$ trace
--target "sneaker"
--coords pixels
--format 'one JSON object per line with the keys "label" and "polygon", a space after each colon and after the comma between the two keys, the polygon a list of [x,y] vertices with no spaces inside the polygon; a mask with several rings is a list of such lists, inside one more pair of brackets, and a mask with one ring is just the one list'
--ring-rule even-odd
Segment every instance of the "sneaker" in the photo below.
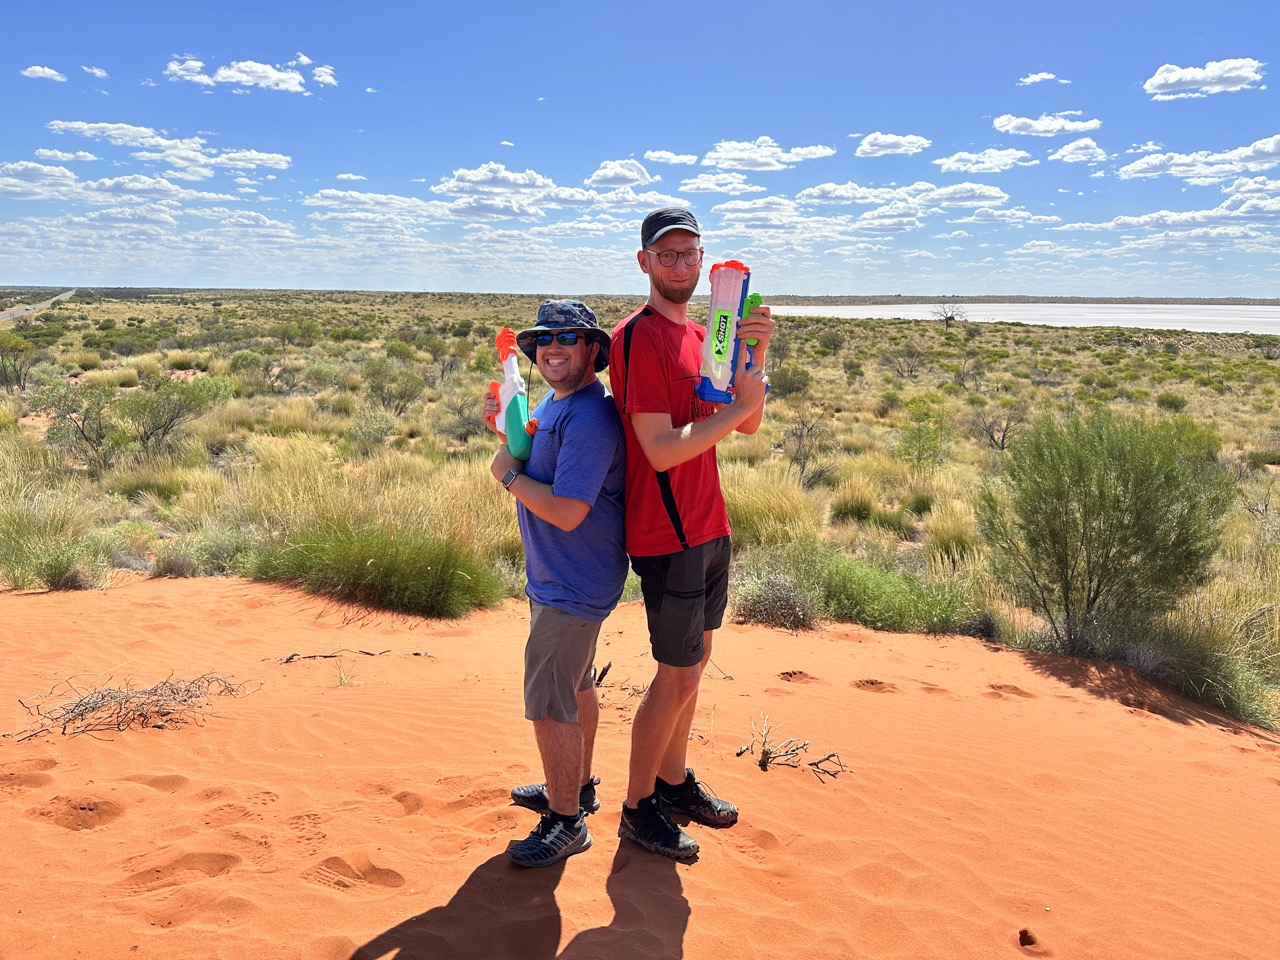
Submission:
{"label": "sneaker", "polygon": [[668,814],[683,814],[693,821],[706,826],[723,827],[731,826],[738,821],[739,809],[733,804],[710,795],[701,782],[697,781],[691,768],[687,768],[684,782],[673,786],[660,779],[656,780],[657,791]]}
{"label": "sneaker", "polygon": [[[511,790],[511,801],[517,805],[540,812],[548,811],[549,805],[545,782],[520,786]],[[584,812],[589,814],[599,811],[600,803],[596,795],[595,787],[601,782],[599,778],[593,776],[580,788],[579,805]]]}
{"label": "sneaker", "polygon": [[664,810],[659,798],[655,795],[641,800],[637,810],[628,809],[624,804],[618,831],[619,837],[636,843],[648,851],[677,860],[689,860],[696,856],[699,848],[697,842],[681,830]]}
{"label": "sneaker", "polygon": [[584,814],[580,811],[578,816],[568,824],[562,819],[547,815],[541,817],[538,825],[528,837],[508,849],[507,856],[513,864],[524,867],[545,867],[559,862],[574,854],[587,850],[593,842],[585,823]]}

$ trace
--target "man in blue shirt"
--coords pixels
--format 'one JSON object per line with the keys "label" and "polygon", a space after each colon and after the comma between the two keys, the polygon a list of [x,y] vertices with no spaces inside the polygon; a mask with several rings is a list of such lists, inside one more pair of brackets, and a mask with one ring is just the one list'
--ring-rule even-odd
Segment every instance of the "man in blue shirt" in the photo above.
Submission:
{"label": "man in blue shirt", "polygon": [[[547,867],[592,845],[584,817],[599,808],[591,765],[598,713],[593,662],[600,626],[620,599],[628,567],[623,531],[624,441],[621,423],[614,404],[595,374],[607,367],[610,341],[587,305],[575,300],[547,300],[539,308],[537,326],[519,333],[516,344],[536,365],[551,389],[531,414],[538,424],[528,462],[520,462],[502,445],[490,466],[493,474],[516,499],[518,520],[525,551],[531,626],[525,653],[525,716],[532,721],[546,781],[513,789],[513,801],[544,813],[530,836],[508,850],[508,858],[519,866]],[[486,421],[498,410],[492,393],[486,399]]]}

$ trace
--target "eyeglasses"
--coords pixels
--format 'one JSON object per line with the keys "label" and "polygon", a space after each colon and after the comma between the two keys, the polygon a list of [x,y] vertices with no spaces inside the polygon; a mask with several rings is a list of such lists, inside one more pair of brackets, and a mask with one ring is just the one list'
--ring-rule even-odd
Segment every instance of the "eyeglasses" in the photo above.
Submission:
{"label": "eyeglasses", "polygon": [[655,256],[664,268],[673,268],[681,258],[687,266],[698,266],[703,260],[703,248],[681,252],[675,251],[654,251],[646,248],[645,252]]}
{"label": "eyeglasses", "polygon": [[561,332],[553,334],[549,333],[540,333],[536,335],[535,342],[537,346],[548,346],[552,343],[553,339],[560,344],[566,346],[575,346],[584,335],[577,332]]}

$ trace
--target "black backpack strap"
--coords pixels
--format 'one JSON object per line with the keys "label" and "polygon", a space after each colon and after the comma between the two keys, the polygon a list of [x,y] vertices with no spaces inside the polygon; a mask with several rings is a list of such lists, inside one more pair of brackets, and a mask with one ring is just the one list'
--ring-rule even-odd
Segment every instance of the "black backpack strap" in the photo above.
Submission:
{"label": "black backpack strap", "polygon": [[[690,548],[686,538],[668,471],[654,471],[662,500],[670,521],[683,551]],[[622,386],[622,414],[626,415],[627,397],[627,386],[630,376],[630,355],[633,331],[637,322],[644,317],[654,313],[647,304],[625,325],[623,340],[624,382]]]}

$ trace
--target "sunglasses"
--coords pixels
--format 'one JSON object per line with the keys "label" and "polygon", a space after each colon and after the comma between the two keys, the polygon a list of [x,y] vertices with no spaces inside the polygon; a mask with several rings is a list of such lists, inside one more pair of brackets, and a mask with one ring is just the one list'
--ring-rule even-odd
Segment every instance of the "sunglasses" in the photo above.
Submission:
{"label": "sunglasses", "polygon": [[540,333],[536,335],[535,342],[537,346],[548,346],[552,343],[553,339],[561,345],[568,346],[575,346],[584,335],[576,332],[560,332],[555,334],[549,333]]}

